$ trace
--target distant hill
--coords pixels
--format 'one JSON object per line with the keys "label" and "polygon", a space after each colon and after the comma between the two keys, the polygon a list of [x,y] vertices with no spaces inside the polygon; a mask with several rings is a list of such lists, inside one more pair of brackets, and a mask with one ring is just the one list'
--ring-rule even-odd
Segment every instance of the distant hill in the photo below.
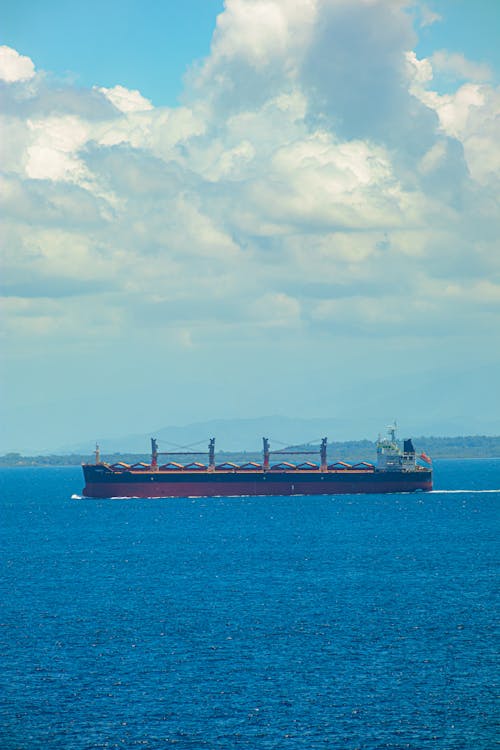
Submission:
{"label": "distant hill", "polygon": [[[422,437],[413,439],[417,453],[424,452],[435,459],[446,458],[500,458],[500,436]],[[94,459],[90,451],[81,453],[59,454],[32,456],[24,456],[18,453],[9,453],[0,457],[0,466],[50,466],[77,465]],[[329,460],[344,460],[353,462],[363,460],[375,461],[376,456],[376,443],[368,440],[336,442],[329,443]],[[129,463],[140,461],[149,461],[149,454],[130,452],[102,452],[102,460],[111,463],[118,461]],[[230,460],[237,463],[252,460],[260,460],[261,456],[260,451],[217,451],[218,460]],[[314,450],[319,452],[318,440],[307,444],[301,443],[286,446],[295,450]],[[283,449],[282,445],[272,445],[273,449]],[[199,450],[205,452],[207,447],[203,444]]]}
{"label": "distant hill", "polygon": [[[160,450],[165,451],[177,446],[206,446],[210,437],[215,436],[217,449],[227,451],[260,451],[262,435],[268,437],[275,447],[303,443],[318,443],[323,436],[328,436],[330,441],[353,442],[362,437],[372,441],[387,423],[381,418],[363,416],[363,427],[354,429],[352,415],[341,417],[301,418],[273,415],[253,418],[217,419],[180,426],[170,426],[153,429],[148,433],[126,435],[113,438],[96,435],[102,451],[108,453],[143,453],[149,451],[150,437],[157,437]],[[455,423],[429,429],[427,408],[421,424],[417,418],[401,420],[400,436],[414,436],[419,434],[458,435],[466,433],[463,425],[467,425],[467,433],[500,435],[500,423],[493,422],[486,430],[481,430],[473,421],[462,419]],[[93,450],[95,440],[64,445],[47,452],[60,454],[85,453]],[[402,413],[396,410],[395,414]]]}
{"label": "distant hill", "polygon": [[[217,449],[227,451],[259,451],[262,445],[261,438],[265,436],[278,445],[289,445],[301,442],[318,442],[324,435],[339,436],[345,427],[335,418],[320,418],[306,419],[278,416],[267,416],[242,419],[219,419],[202,422],[198,422],[183,426],[168,426],[153,430],[148,434],[134,434],[117,438],[98,438],[101,449],[106,452],[140,453],[149,450],[150,437],[157,437],[160,450],[169,450],[176,446],[200,445],[203,449],[211,437],[215,436]],[[57,453],[85,452],[93,449],[93,443],[87,442],[64,446]]]}
{"label": "distant hill", "polygon": [[[121,411],[119,421],[113,420],[112,413],[102,413],[98,401],[89,407],[88,418],[72,421],[63,431],[46,422],[34,429],[20,427],[27,419],[25,414],[14,434],[2,434],[0,452],[15,451],[26,454],[50,454],[89,453],[97,439],[104,452],[142,453],[149,450],[149,437],[158,437],[161,449],[173,444],[184,445],[207,442],[209,437],[216,436],[218,450],[260,450],[260,439],[264,435],[274,443],[311,442],[325,435],[336,441],[374,440],[387,423],[396,418],[401,429],[400,436],[434,435],[441,436],[500,435],[500,399],[498,394],[499,364],[476,366],[472,357],[464,357],[463,368],[452,376],[430,363],[428,372],[424,370],[408,376],[379,374],[375,368],[366,372],[361,387],[359,377],[341,387],[333,387],[321,393],[321,404],[316,412],[309,412],[308,399],[290,398],[286,406],[274,406],[286,417],[267,412],[269,401],[264,398],[258,412],[250,408],[243,397],[230,409],[243,409],[241,414],[228,413],[229,405],[221,412],[216,398],[203,409],[204,416],[209,408],[214,418],[198,417],[199,412],[188,404],[175,404],[176,423],[172,422],[171,400],[175,401],[176,393],[166,394],[152,407]],[[312,376],[303,385],[305,393],[315,392],[317,387]]]}

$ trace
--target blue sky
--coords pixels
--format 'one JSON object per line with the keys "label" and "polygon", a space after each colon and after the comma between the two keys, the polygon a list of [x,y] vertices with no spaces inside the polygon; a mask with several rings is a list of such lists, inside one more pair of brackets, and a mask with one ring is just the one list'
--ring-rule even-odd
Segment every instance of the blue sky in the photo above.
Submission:
{"label": "blue sky", "polygon": [[193,61],[208,54],[217,15],[223,10],[223,2],[219,0],[188,0],[184,2],[159,2],[155,0],[124,0],[120,2],[106,2],[90,0],[84,3],[69,3],[58,0],[22,0],[8,5],[2,15],[2,41],[36,60],[39,67],[61,76],[69,76],[78,84],[84,86],[114,86],[117,82],[131,89],[139,89],[157,105],[175,103],[183,88],[183,74]]}
{"label": "blue sky", "polygon": [[499,433],[498,379],[500,360],[500,184],[498,3],[335,0],[193,0],[183,3],[132,2],[75,4],[31,1],[12,4],[4,13],[0,45],[2,242],[3,432],[0,450],[46,450],[65,444],[205,420],[277,414],[338,419],[338,438],[371,437],[375,426],[397,417],[407,434]]}
{"label": "blue sky", "polygon": [[500,68],[500,52],[498,42],[498,36],[500,28],[500,4],[495,0],[478,0],[474,3],[469,0],[438,0],[428,3],[428,7],[441,17],[440,21],[426,27],[420,34],[419,42],[416,48],[420,56],[428,56],[437,49],[445,48],[462,52],[466,57],[481,62],[486,62],[493,67],[498,75]]}
{"label": "blue sky", "polygon": [[[68,76],[81,86],[112,86],[118,83],[132,89],[138,89],[156,105],[174,105],[183,90],[183,76],[191,65],[208,54],[217,16],[224,8],[223,0],[186,0],[182,3],[153,0],[129,0],[102,2],[98,0],[89,0],[84,3],[68,3],[61,0],[19,0],[6,5],[2,13],[2,42],[33,58],[39,67],[60,76]],[[460,51],[467,57],[478,62],[486,62],[500,72],[500,46],[498,42],[500,27],[500,3],[496,0],[436,0],[426,5],[442,19],[421,29],[416,49],[420,56],[428,56],[437,49],[445,48]]]}

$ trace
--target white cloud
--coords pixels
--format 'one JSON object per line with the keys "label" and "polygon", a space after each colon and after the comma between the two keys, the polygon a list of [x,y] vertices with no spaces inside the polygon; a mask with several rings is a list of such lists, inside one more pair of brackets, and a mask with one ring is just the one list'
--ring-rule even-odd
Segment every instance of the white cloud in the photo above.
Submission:
{"label": "white cloud", "polygon": [[[412,93],[428,107],[436,112],[442,132],[462,145],[468,169],[472,178],[483,185],[499,182],[500,156],[500,140],[498,136],[498,120],[500,116],[500,88],[484,83],[477,82],[485,77],[486,71],[477,70],[475,65],[467,61],[460,55],[453,56],[454,62],[462,72],[463,76],[471,78],[450,93],[441,94],[430,88],[436,63],[435,58],[420,60],[412,53],[408,58],[413,80],[411,86]],[[426,154],[437,154],[435,143]],[[427,156],[427,167],[431,157]],[[425,168],[424,161],[420,165]]]}
{"label": "white cloud", "polygon": [[15,50],[5,45],[0,47],[0,79],[8,83],[21,82],[27,81],[33,78],[35,74],[35,67],[32,61],[29,57],[20,54]]}
{"label": "white cloud", "polygon": [[98,89],[118,110],[125,113],[146,111],[154,109],[151,102],[147,99],[137,90],[130,90],[120,85],[110,88],[106,88],[102,87]]}
{"label": "white cloud", "polygon": [[249,306],[249,312],[252,319],[258,322],[261,327],[265,329],[286,328],[295,327],[300,324],[301,312],[300,302],[296,299],[287,294],[280,292],[272,292],[264,295],[251,302]]}
{"label": "white cloud", "polygon": [[460,79],[477,82],[489,81],[493,76],[491,68],[487,64],[474,62],[466,59],[464,55],[460,53],[451,53],[446,50],[440,50],[432,54],[430,59],[433,69],[440,73],[446,73]]}
{"label": "white cloud", "polygon": [[[463,289],[469,305],[471,330],[482,303],[496,305],[496,266],[492,264],[498,228],[495,194],[489,188],[498,179],[500,153],[497,123],[499,94],[480,80],[484,72],[458,55],[419,60],[410,49],[416,40],[407,3],[376,0],[228,0],[215,32],[211,54],[192,74],[184,106],[157,109],[141,93],[118,86],[83,92],[69,88],[54,92],[48,84],[24,100],[22,109],[14,98],[4,119],[6,224],[9,238],[8,273],[9,294],[31,300],[49,296],[55,304],[29,302],[32,317],[40,316],[40,335],[65,337],[82,312],[85,296],[92,300],[92,324],[106,336],[139,334],[153,317],[172,345],[195,351],[205,331],[233,330],[245,337],[279,328],[281,336],[337,326],[362,335],[413,331],[416,315],[427,321],[438,315],[443,329],[454,330],[457,298],[451,290]],[[441,95],[431,88],[439,66],[469,78],[451,94]],[[488,268],[491,287],[457,285],[457,274],[473,274]],[[19,328],[27,337],[29,325]]]}
{"label": "white cloud", "polygon": [[420,91],[420,87],[424,87],[427,83],[431,81],[433,77],[433,68],[431,62],[427,58],[418,59],[414,51],[410,50],[405,55],[408,66],[408,74],[411,81],[410,90]]}
{"label": "white cloud", "polygon": [[423,100],[430,106],[435,109],[439,116],[441,126],[446,133],[456,138],[461,138],[466,132],[469,119],[474,109],[481,108],[485,103],[485,98],[481,87],[476,84],[466,84],[452,94],[446,95],[440,95],[434,92],[422,96]]}
{"label": "white cloud", "polygon": [[336,143],[328,133],[320,131],[308,137],[299,139],[289,145],[277,148],[268,169],[267,175],[256,181],[249,196],[252,202],[258,205],[259,214],[272,220],[276,223],[285,222],[290,226],[327,228],[354,227],[358,229],[376,225],[385,226],[400,222],[405,196],[392,173],[389,159],[383,148],[377,148],[361,141]]}
{"label": "white cloud", "polygon": [[217,77],[221,68],[238,61],[243,61],[256,70],[264,70],[271,64],[278,64],[283,71],[293,73],[295,68],[294,61],[295,52],[304,47],[310,37],[317,10],[317,0],[232,0],[226,4],[226,10],[218,18],[213,40],[211,53],[202,70],[202,80],[206,81]]}
{"label": "white cloud", "polygon": [[434,11],[425,4],[423,3],[420,7],[420,25],[424,28],[433,25],[433,24],[442,20],[442,16],[438,13]]}
{"label": "white cloud", "polygon": [[83,162],[77,155],[80,148],[87,142],[89,135],[89,129],[79,117],[69,116],[54,116],[40,120],[28,120],[28,127],[32,134],[31,142],[26,151],[25,165],[26,175],[31,178],[38,179],[67,180],[77,180],[87,175],[88,171]]}

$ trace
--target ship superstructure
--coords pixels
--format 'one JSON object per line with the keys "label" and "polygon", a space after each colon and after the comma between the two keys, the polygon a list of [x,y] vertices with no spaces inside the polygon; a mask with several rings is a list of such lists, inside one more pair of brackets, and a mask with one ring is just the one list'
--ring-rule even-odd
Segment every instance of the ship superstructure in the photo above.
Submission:
{"label": "ship superstructure", "polygon": [[397,425],[395,423],[387,428],[387,436],[383,437],[379,435],[377,443],[377,467],[378,471],[389,470],[414,471],[417,466],[417,462],[416,453],[411,439],[405,439],[403,442],[403,449],[402,451],[396,436]]}

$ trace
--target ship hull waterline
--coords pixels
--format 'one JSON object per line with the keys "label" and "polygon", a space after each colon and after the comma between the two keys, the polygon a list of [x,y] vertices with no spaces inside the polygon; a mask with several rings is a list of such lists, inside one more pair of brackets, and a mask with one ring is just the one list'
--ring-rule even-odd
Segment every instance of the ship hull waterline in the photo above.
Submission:
{"label": "ship hull waterline", "polygon": [[412,471],[368,471],[304,472],[300,474],[289,472],[161,472],[127,472],[95,471],[96,467],[88,465],[83,467],[86,481],[82,496],[90,498],[110,498],[114,497],[135,498],[202,497],[275,496],[398,493],[432,490],[432,471],[423,469]]}

